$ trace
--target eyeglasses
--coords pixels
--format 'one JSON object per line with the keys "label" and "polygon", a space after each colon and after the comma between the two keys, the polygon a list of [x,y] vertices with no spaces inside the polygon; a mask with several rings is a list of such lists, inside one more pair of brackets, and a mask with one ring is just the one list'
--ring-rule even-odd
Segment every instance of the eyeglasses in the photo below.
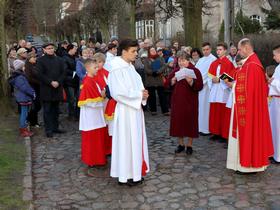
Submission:
{"label": "eyeglasses", "polygon": [[49,48],[44,48],[47,50],[53,50],[55,48],[51,47]]}

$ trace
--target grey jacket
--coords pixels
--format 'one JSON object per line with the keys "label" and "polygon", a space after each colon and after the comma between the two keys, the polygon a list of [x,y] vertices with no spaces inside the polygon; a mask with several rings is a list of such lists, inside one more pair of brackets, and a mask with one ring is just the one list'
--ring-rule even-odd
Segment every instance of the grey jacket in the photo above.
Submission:
{"label": "grey jacket", "polygon": [[146,87],[154,87],[163,86],[162,75],[162,73],[166,70],[167,66],[163,57],[159,57],[156,59],[160,59],[160,66],[161,66],[159,70],[158,70],[156,74],[154,73],[153,73],[151,65],[152,64],[152,60],[149,58],[147,58],[143,61],[145,74],[146,79],[145,84]]}

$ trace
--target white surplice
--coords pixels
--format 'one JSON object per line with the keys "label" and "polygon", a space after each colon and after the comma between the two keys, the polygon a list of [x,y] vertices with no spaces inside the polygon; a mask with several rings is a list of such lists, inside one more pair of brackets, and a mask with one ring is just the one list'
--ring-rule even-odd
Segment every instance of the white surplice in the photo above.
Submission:
{"label": "white surplice", "polygon": [[235,103],[235,84],[234,84],[232,89],[233,105],[231,112],[230,126],[228,143],[227,160],[226,167],[235,171],[238,171],[246,173],[251,172],[258,172],[263,171],[267,168],[266,166],[257,168],[249,167],[244,167],[240,165],[240,154],[239,147],[238,132],[238,128],[236,128],[237,130],[237,138],[234,138],[232,135],[233,125],[234,113],[235,107],[234,109]]}
{"label": "white surplice", "polygon": [[217,59],[214,55],[210,54],[209,56],[200,58],[195,67],[200,70],[203,80],[203,88],[199,93],[199,132],[206,133],[204,134],[209,134],[209,111],[210,107],[209,98],[210,91],[208,83],[208,71],[211,64],[211,63]]}
{"label": "white surplice", "polygon": [[[98,102],[90,102],[80,107],[80,115],[79,126],[79,130],[83,131],[87,131],[94,130],[99,128],[106,127],[106,124],[104,114],[104,102],[102,101]],[[98,90],[101,94],[101,90],[99,86],[97,85]]]}
{"label": "white surplice", "polygon": [[104,66],[105,69],[110,72],[112,67],[111,64],[112,61],[115,57],[116,59],[116,56],[110,52],[107,52],[106,55],[106,60]]}
{"label": "white surplice", "polygon": [[274,78],[272,82],[269,87],[269,94],[272,98],[269,107],[270,116],[270,120],[271,124],[273,141],[274,151],[274,156],[273,156],[276,161],[280,162],[280,63],[275,70],[275,72],[272,77],[273,78]]}
{"label": "white surplice", "polygon": [[111,175],[113,177],[118,177],[120,182],[127,182],[128,179],[133,179],[133,181],[139,181],[142,177],[142,164],[143,156],[148,168],[146,172],[149,172],[149,165],[147,141],[145,128],[144,115],[141,104],[145,104],[147,101],[142,101],[142,97],[144,88],[141,78],[131,63],[129,64],[120,57],[116,57],[111,62],[112,67],[108,79],[108,83],[111,95],[117,102],[114,118],[114,125],[112,143]]}

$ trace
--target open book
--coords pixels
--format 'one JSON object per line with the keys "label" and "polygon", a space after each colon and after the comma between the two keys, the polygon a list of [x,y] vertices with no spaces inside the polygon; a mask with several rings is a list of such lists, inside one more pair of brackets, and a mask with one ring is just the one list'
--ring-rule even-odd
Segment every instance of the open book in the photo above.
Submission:
{"label": "open book", "polygon": [[219,78],[222,80],[228,79],[229,83],[230,82],[234,81],[234,78],[229,75],[228,74],[224,72],[222,75],[221,74]]}
{"label": "open book", "polygon": [[175,73],[176,80],[179,81],[186,78],[187,76],[191,78],[195,79],[197,78],[194,71],[191,69],[185,68],[183,68],[181,69]]}

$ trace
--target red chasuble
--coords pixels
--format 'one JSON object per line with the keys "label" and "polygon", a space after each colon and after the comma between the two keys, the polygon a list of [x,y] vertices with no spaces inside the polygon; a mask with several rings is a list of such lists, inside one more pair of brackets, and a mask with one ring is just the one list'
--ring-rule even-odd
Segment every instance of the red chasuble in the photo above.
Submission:
{"label": "red chasuble", "polygon": [[209,75],[213,77],[217,76],[217,69],[220,64],[221,66],[220,71],[220,75],[223,75],[221,74],[226,73],[233,77],[235,72],[235,68],[231,61],[225,56],[221,58],[219,58],[213,62],[212,63],[209,68],[209,72],[208,70]]}
{"label": "red chasuble", "polygon": [[[226,107],[226,103],[215,103],[211,102],[210,104],[209,125],[209,130],[212,134],[221,136],[222,137],[228,140],[230,121],[231,109],[230,109]],[[224,73],[226,73],[233,77],[235,74],[235,68],[231,61],[225,56],[221,58],[219,58],[216,60],[211,64],[208,72],[210,77],[214,77],[218,76],[217,73],[217,69],[220,64],[220,76]]]}
{"label": "red chasuble", "polygon": [[263,67],[256,54],[252,54],[247,60],[236,74],[235,101],[234,121],[233,132],[236,138],[236,128],[238,128],[238,134],[240,157],[240,164],[244,167],[261,167],[269,165],[268,158],[273,155],[273,150],[272,137],[269,117],[267,97],[268,95],[268,86],[266,82],[265,75]]}
{"label": "red chasuble", "polygon": [[[82,162],[89,166],[101,165],[105,165],[106,163],[105,139],[106,139],[105,133],[106,131],[106,127],[102,127],[104,128],[100,128],[87,131],[81,131],[81,140],[82,138],[81,147],[81,158]],[[86,76],[83,81],[83,85],[81,90],[79,99],[78,106],[81,107],[89,103],[100,102],[104,101],[98,89],[98,87],[93,77]]]}
{"label": "red chasuble", "polygon": [[94,78],[93,77],[85,76],[85,77],[82,84],[79,98],[78,105],[80,107],[88,103],[95,102],[102,102],[103,100],[103,99],[100,92],[99,93],[98,87],[96,83]]}
{"label": "red chasuble", "polygon": [[107,85],[107,80],[109,72],[103,68],[99,69],[95,77],[94,78],[96,82],[97,82],[101,89],[102,91]]}

